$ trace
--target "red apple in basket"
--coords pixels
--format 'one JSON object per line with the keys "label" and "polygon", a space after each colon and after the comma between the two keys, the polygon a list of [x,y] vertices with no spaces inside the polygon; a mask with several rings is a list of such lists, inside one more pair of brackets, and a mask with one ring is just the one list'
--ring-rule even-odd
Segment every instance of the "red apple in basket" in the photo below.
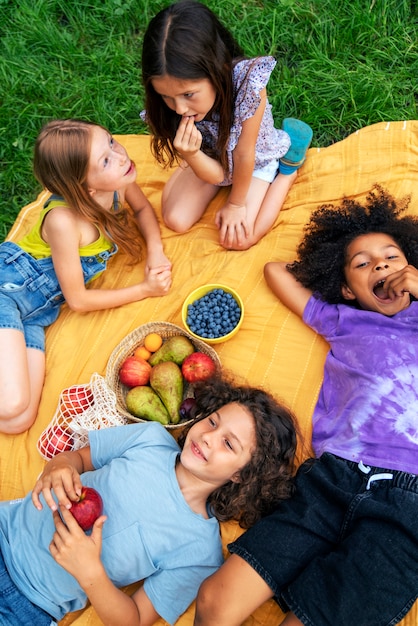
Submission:
{"label": "red apple in basket", "polygon": [[62,391],[60,402],[60,406],[61,414],[66,417],[81,413],[94,404],[94,400],[93,393],[89,386],[85,385],[80,385],[78,386],[73,386]]}
{"label": "red apple in basket", "polygon": [[65,451],[72,450],[74,443],[73,438],[70,433],[63,430],[60,426],[56,425],[48,429],[42,436],[40,442],[41,451],[48,458],[52,458],[61,452]]}
{"label": "red apple in basket", "polygon": [[83,486],[79,500],[72,503],[70,511],[80,526],[85,532],[91,528],[98,517],[102,514],[103,508],[103,504],[101,496],[94,488]]}
{"label": "red apple in basket", "polygon": [[186,357],[182,364],[182,373],[186,381],[190,383],[203,381],[214,375],[216,371],[216,364],[209,355],[201,352],[195,352]]}
{"label": "red apple in basket", "polygon": [[130,356],[125,359],[120,368],[119,373],[120,382],[129,387],[133,387],[147,385],[149,382],[152,368],[148,361],[139,357]]}

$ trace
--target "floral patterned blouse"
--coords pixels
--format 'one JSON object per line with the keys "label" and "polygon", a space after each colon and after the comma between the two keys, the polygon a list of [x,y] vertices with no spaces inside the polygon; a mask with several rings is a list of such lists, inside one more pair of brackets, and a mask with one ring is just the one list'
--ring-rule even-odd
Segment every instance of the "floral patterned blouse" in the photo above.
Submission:
{"label": "floral patterned blouse", "polygon": [[[227,146],[229,173],[219,186],[226,186],[232,184],[233,152],[241,135],[243,122],[254,115],[261,101],[260,94],[261,90],[265,88],[276,63],[272,56],[243,60],[237,63],[233,70],[233,78],[235,93],[235,104],[234,119]],[[286,131],[275,129],[272,113],[272,108],[267,99],[264,115],[260,127],[255,149],[255,169],[261,168],[285,155],[290,146],[290,138]],[[212,119],[195,122],[203,137],[202,148],[204,152],[206,147],[215,148],[218,132],[218,122],[215,114]]]}

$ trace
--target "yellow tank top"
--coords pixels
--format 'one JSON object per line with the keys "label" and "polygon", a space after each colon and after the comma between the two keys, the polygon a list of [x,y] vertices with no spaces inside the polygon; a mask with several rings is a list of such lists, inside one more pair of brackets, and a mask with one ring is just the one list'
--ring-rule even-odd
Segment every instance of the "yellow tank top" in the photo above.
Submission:
{"label": "yellow tank top", "polygon": [[[41,227],[46,214],[55,207],[60,206],[66,206],[65,201],[57,196],[52,196],[45,204],[33,229],[23,238],[17,243],[22,249],[36,259],[47,258],[51,256],[51,249],[47,242],[44,241],[41,235]],[[112,242],[107,239],[101,232],[97,240],[83,247],[79,248],[79,252],[80,256],[94,256],[104,251],[110,250],[113,246]]]}

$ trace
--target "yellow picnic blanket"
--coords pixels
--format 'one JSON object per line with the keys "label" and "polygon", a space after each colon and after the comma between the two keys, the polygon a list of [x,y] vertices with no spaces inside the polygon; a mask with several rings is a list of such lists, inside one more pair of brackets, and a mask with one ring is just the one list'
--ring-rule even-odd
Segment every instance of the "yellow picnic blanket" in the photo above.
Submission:
{"label": "yellow picnic blanket", "polygon": [[[418,120],[374,124],[354,133],[342,141],[323,149],[312,148],[273,228],[256,246],[245,252],[225,251],[218,243],[218,231],[214,224],[215,213],[225,200],[225,189],[219,193],[200,222],[184,235],[175,234],[163,225],[160,218],[160,199],[163,186],[170,174],[155,163],[149,149],[149,137],[132,135],[117,137],[137,165],[138,181],[153,205],[160,221],[165,250],[173,265],[173,285],[169,295],[142,301],[111,310],[80,314],[71,312],[65,304],[58,319],[46,332],[46,379],[37,421],[28,433],[16,436],[0,435],[0,499],[10,499],[22,496],[31,489],[44,464],[36,445],[39,436],[53,416],[61,389],[75,384],[88,383],[94,372],[104,375],[109,357],[114,347],[136,327],[151,321],[167,321],[181,326],[181,306],[187,295],[195,288],[205,283],[217,282],[234,287],[242,297],[245,308],[245,318],[239,333],[229,341],[215,347],[224,368],[241,376],[251,384],[267,388],[288,404],[298,417],[303,435],[309,444],[312,413],[320,387],[327,344],[284,307],[270,292],[263,278],[263,265],[270,260],[292,260],[304,226],[313,210],[321,203],[338,203],[344,195],[363,199],[376,181],[397,197],[412,194],[410,211],[418,215]],[[138,281],[142,275],[143,264],[130,271],[123,254],[119,254],[109,263],[109,269],[94,283],[94,287],[121,287]],[[34,202],[22,209],[8,238],[16,241],[24,235],[36,219],[48,193],[42,192]],[[275,626],[282,620],[282,613],[272,599],[262,606],[246,621],[244,625]],[[90,606],[80,613],[67,616],[60,625],[95,626],[102,624]],[[221,524],[224,545],[242,532],[235,523]],[[403,626],[415,626],[418,622],[417,602],[403,622]],[[178,621],[179,626],[193,626],[193,606]],[[159,626],[167,622],[159,620]]]}

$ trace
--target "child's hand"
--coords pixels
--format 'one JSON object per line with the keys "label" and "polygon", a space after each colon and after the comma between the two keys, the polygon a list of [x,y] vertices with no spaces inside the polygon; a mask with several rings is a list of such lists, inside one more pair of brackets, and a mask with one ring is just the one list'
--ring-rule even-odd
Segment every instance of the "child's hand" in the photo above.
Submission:
{"label": "child's hand", "polygon": [[403,296],[405,292],[410,294],[416,298],[418,298],[418,269],[410,265],[408,265],[400,270],[388,276],[385,281],[384,287],[387,292],[388,296],[394,298]]}
{"label": "child's hand", "polygon": [[227,248],[231,248],[238,249],[245,244],[245,241],[249,234],[249,230],[246,215],[246,205],[235,205],[228,202],[223,208],[218,211],[215,218],[215,222],[220,231],[219,240],[221,245]]}
{"label": "child's hand", "polygon": [[172,282],[171,264],[167,266],[160,267],[149,269],[151,268],[145,268],[145,283],[149,291],[149,297],[161,296],[165,295],[169,292]]}
{"label": "child's hand", "polygon": [[32,491],[32,501],[34,505],[38,510],[42,510],[42,505],[39,496],[42,492],[46,503],[52,511],[56,511],[58,507],[52,495],[53,490],[60,506],[66,508],[71,508],[71,502],[78,500],[81,493],[82,486],[79,473],[71,464],[66,464],[64,460],[57,458],[49,462],[46,466],[43,472],[39,477]]}
{"label": "child's hand", "polygon": [[153,269],[161,269],[159,270],[170,268],[171,270],[172,265],[170,261],[166,256],[162,249],[157,251],[153,249],[147,251],[146,267],[148,270]]}
{"label": "child's hand", "polygon": [[102,542],[102,530],[104,523],[107,518],[103,515],[98,518],[94,524],[91,534],[87,535],[81,528],[71,513],[65,507],[61,507],[60,512],[54,511],[54,521],[56,529],[49,547],[52,556],[58,564],[75,577],[83,588],[92,583],[102,573],[103,569],[100,558]]}
{"label": "child's hand", "polygon": [[193,117],[182,117],[177,130],[173,143],[174,148],[187,160],[187,156],[192,156],[200,150],[202,142],[202,135],[195,125]]}

